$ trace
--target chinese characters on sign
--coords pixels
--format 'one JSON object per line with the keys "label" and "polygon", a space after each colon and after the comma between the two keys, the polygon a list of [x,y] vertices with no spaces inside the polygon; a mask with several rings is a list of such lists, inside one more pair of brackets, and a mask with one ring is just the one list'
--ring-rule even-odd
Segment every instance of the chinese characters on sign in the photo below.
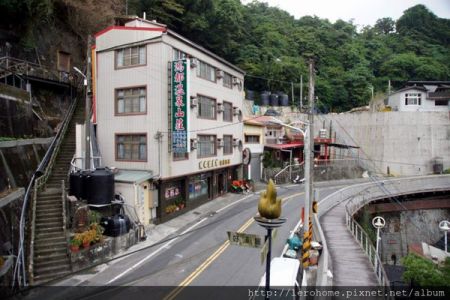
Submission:
{"label": "chinese characters on sign", "polygon": [[185,153],[190,151],[189,143],[189,108],[188,102],[190,98],[188,85],[189,79],[189,65],[186,59],[171,62],[172,64],[172,136],[172,149],[174,153]]}

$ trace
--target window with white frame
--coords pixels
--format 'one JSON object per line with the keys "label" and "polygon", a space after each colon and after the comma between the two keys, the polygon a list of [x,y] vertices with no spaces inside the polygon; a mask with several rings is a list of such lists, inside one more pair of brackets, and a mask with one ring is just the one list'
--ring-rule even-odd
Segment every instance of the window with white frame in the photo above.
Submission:
{"label": "window with white frame", "polygon": [[223,86],[225,87],[232,88],[232,75],[228,73],[224,72],[223,81]]}
{"label": "window with white frame", "polygon": [[180,50],[174,48],[173,51],[173,60],[178,60],[185,59],[187,56],[188,55],[184,52]]}
{"label": "window with white frame", "polygon": [[197,157],[199,158],[215,156],[216,154],[216,136],[214,135],[198,135],[197,148]]}
{"label": "window with white frame", "polygon": [[260,136],[258,135],[245,135],[245,142],[251,144],[259,144],[260,140]]}
{"label": "window with white frame", "polygon": [[224,142],[223,150],[223,154],[232,154],[233,152],[232,140],[233,141],[232,135],[224,135],[223,138],[223,144]]}
{"label": "window with white frame", "polygon": [[405,96],[405,105],[421,105],[421,93],[406,93]]}
{"label": "window with white frame", "polygon": [[116,160],[135,161],[147,161],[147,138],[145,134],[121,134],[116,136]]}
{"label": "window with white frame", "polygon": [[131,47],[120,49],[115,51],[116,57],[116,67],[118,68],[135,66],[144,65],[146,64],[146,47],[145,45],[143,46],[139,46]]}
{"label": "window with white frame", "polygon": [[121,114],[145,114],[147,106],[146,103],[146,87],[135,87],[131,88],[116,89],[116,114],[120,115]]}
{"label": "window with white frame", "polygon": [[216,119],[216,100],[212,98],[205,96],[198,95],[198,116],[199,118],[210,119]]}
{"label": "window with white frame", "polygon": [[227,122],[231,122],[233,121],[233,117],[232,113],[233,113],[232,103],[223,101],[223,121]]}
{"label": "window with white frame", "polygon": [[197,76],[204,79],[214,82],[216,81],[216,68],[202,61],[199,61],[199,64],[197,68]]}

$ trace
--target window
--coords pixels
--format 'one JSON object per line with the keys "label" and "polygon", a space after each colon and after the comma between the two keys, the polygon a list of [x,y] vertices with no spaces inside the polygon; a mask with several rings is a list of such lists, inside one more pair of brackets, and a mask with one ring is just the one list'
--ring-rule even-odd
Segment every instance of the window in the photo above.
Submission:
{"label": "window", "polygon": [[59,51],[57,57],[57,67],[58,71],[67,72],[68,74],[71,70],[71,66],[70,68],[71,62],[71,57],[70,53]]}
{"label": "window", "polygon": [[419,93],[406,93],[405,96],[405,105],[421,105],[421,94]]}
{"label": "window", "polygon": [[147,161],[147,138],[145,134],[124,134],[122,135],[116,135],[116,160],[137,161]]}
{"label": "window", "polygon": [[233,152],[232,140],[233,140],[231,135],[224,135],[223,138],[224,145],[223,150],[223,154],[232,154]]}
{"label": "window", "polygon": [[199,60],[199,64],[197,68],[197,76],[204,79],[215,82],[216,80],[216,69],[212,66],[204,62],[200,61]]}
{"label": "window", "polygon": [[178,60],[185,59],[187,56],[187,54],[179,50],[174,48],[173,51],[173,60]]}
{"label": "window", "polygon": [[188,153],[186,152],[184,153],[173,153],[173,160],[175,161],[180,160],[184,160],[189,159]]}
{"label": "window", "polygon": [[198,96],[198,116],[199,118],[212,119],[216,119],[216,101],[215,99],[204,96]]}
{"label": "window", "polygon": [[116,114],[146,114],[146,87],[135,87],[137,88],[116,89]]}
{"label": "window", "polygon": [[223,86],[225,87],[232,88],[232,76],[228,73],[224,72],[223,81]]}
{"label": "window", "polygon": [[435,106],[447,106],[448,104],[448,100],[436,100],[435,102]]}
{"label": "window", "polygon": [[224,108],[223,115],[223,121],[228,122],[232,122],[233,118],[232,113],[233,108],[231,103],[223,101],[223,110]]}
{"label": "window", "polygon": [[197,149],[197,157],[200,158],[214,156],[216,155],[216,136],[214,135],[200,135],[198,136]]}
{"label": "window", "polygon": [[134,46],[136,47],[132,47],[121,49],[116,51],[116,67],[118,68],[134,66],[145,65],[146,63],[146,46]]}
{"label": "window", "polygon": [[245,142],[251,144],[256,144],[260,143],[260,136],[258,135],[245,135]]}

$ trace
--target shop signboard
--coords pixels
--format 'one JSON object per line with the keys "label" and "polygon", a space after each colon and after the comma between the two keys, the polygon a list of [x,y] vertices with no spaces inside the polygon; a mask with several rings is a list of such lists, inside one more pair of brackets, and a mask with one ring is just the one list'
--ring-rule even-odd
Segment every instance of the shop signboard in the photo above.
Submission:
{"label": "shop signboard", "polygon": [[172,151],[175,153],[185,153],[190,151],[189,120],[190,103],[189,84],[189,76],[190,68],[188,59],[184,59],[180,60],[172,61],[171,87],[172,107],[171,127],[172,133]]}

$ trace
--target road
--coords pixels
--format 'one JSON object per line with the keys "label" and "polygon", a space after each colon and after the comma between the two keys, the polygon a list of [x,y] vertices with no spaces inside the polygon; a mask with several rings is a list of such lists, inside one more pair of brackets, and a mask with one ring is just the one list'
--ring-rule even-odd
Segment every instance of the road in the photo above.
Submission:
{"label": "road", "polygon": [[[100,272],[81,284],[85,286],[167,286],[165,293],[176,297],[184,288],[173,289],[178,286],[257,286],[265,271],[265,265],[260,262],[260,249],[242,247],[231,245],[227,242],[227,231],[240,231],[264,236],[266,231],[254,222],[253,218],[256,214],[259,194],[245,195],[233,205],[219,210],[193,224],[188,225],[180,231],[182,235],[159,246],[141,251],[108,265]],[[282,217],[288,218],[286,223],[278,229],[277,236],[272,243],[272,257],[279,256],[292,230],[300,220],[301,210],[304,204],[304,185],[293,185],[278,188],[278,196],[283,199]],[[331,185],[318,188],[319,200],[342,187],[352,184],[350,180],[343,185]],[[118,290],[114,295],[121,292],[129,293],[125,290]],[[111,288],[104,291],[111,294]]]}

